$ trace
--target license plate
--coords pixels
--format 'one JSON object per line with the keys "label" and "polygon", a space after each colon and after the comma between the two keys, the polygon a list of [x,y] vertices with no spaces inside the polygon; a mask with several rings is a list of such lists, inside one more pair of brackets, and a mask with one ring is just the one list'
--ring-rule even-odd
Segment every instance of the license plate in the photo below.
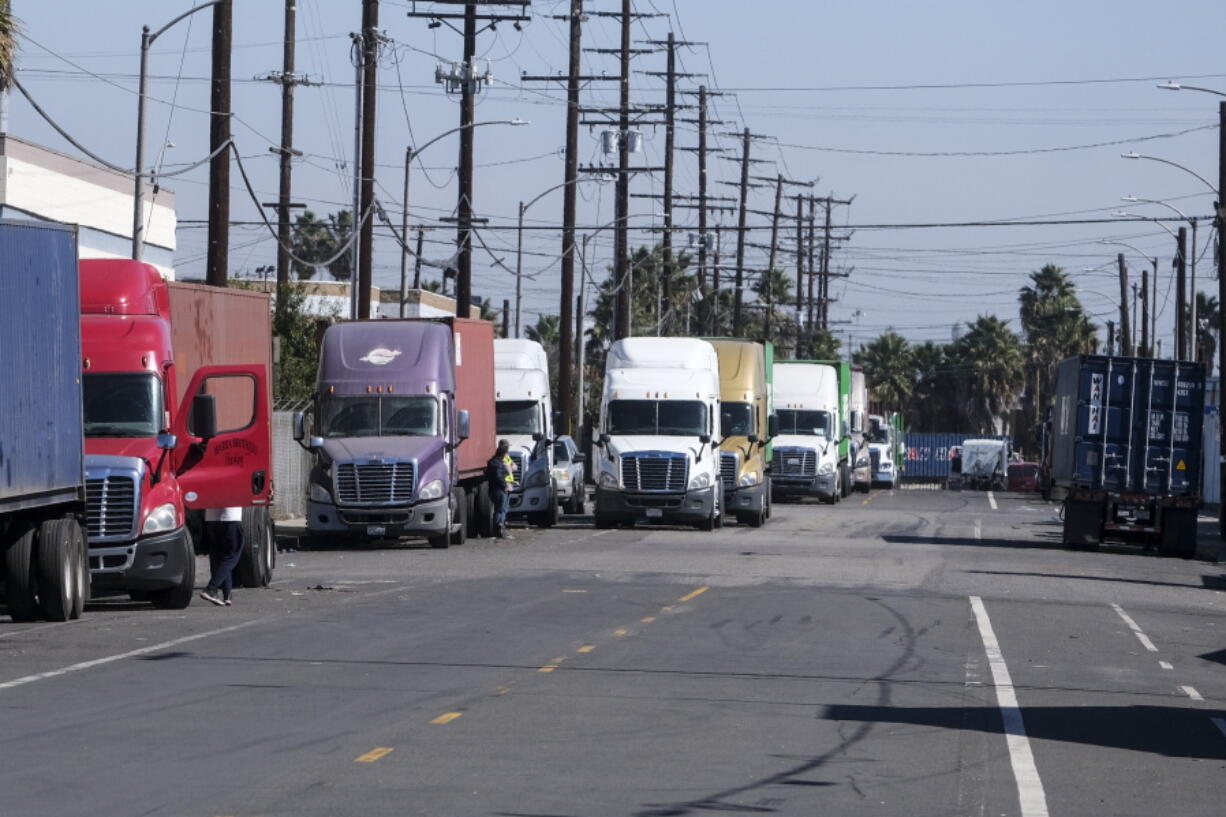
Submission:
{"label": "license plate", "polygon": [[646,513],[647,518],[661,518],[663,515],[663,510],[659,508],[647,508]]}
{"label": "license plate", "polygon": [[800,465],[800,460],[796,458],[787,458],[784,464],[796,466]]}
{"label": "license plate", "polygon": [[386,528],[383,526],[366,526],[366,534],[369,536],[382,536],[386,534]]}

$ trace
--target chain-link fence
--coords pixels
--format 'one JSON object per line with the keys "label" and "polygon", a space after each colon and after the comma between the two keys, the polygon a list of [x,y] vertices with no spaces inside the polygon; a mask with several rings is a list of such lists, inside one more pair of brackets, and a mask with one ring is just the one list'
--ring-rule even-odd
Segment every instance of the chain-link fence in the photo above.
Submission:
{"label": "chain-link fence", "polygon": [[273,515],[275,519],[302,518],[306,513],[307,482],[311,465],[311,455],[293,439],[293,415],[302,407],[278,402],[272,416],[273,460],[273,475],[276,492],[273,504]]}

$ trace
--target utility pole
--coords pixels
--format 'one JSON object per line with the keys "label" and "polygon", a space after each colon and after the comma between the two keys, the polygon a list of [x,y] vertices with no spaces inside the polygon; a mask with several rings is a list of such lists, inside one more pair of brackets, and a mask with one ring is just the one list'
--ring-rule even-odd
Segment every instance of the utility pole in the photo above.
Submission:
{"label": "utility pole", "polygon": [[[1215,208],[1215,226],[1220,240],[1217,256],[1219,320],[1218,330],[1219,384],[1226,384],[1226,340],[1226,247],[1220,246],[1226,220],[1224,216],[1226,185],[1226,100],[1219,100],[1219,170]],[[1219,490],[1226,490],[1226,429],[1220,406],[1217,421],[1219,441]],[[1226,541],[1226,501],[1219,501],[1219,536]]]}
{"label": "utility pole", "polygon": [[698,265],[698,287],[703,296],[704,311],[709,311],[708,294],[706,287],[706,270],[708,241],[707,230],[707,207],[708,185],[707,160],[707,89],[705,85],[700,85],[698,95],[698,190],[699,201],[698,220],[699,238]]}
{"label": "utility pole", "polygon": [[719,295],[720,283],[721,225],[716,225],[714,229],[716,238],[712,270],[712,282],[713,298],[711,316],[711,324],[710,335],[715,336],[722,335],[720,323],[720,299]]}
{"label": "utility pole", "polygon": [[630,48],[631,23],[631,0],[622,0],[621,27],[618,136],[618,174],[616,183],[615,234],[615,279],[617,308],[614,339],[628,338],[632,333],[631,286],[628,253],[629,175]]}
{"label": "utility pole", "polygon": [[1107,326],[1106,353],[1109,356],[1114,356],[1115,352],[1115,322],[1109,320],[1106,322]]}
{"label": "utility pole", "polygon": [[821,327],[827,330],[829,323],[829,292],[830,270],[831,235],[832,220],[831,215],[832,203],[828,196],[825,202],[824,212],[825,218],[823,247],[821,259],[821,292],[820,297]]}
{"label": "utility pole", "polygon": [[1138,357],[1148,357],[1152,356],[1150,349],[1149,327],[1150,295],[1148,270],[1142,267],[1141,274],[1140,298],[1141,302],[1141,321],[1140,325],[1141,333],[1140,346],[1138,350]]}
{"label": "utility pole", "polygon": [[[814,297],[815,270],[814,257],[816,246],[815,226],[816,222],[816,199],[810,195],[809,202],[808,233],[808,298],[807,315],[810,345],[812,343],[814,326],[825,329],[825,324],[821,320],[821,314]],[[825,264],[823,259],[819,268],[824,272]],[[819,297],[821,297],[821,290],[819,286]]]}
{"label": "utility pole", "polygon": [[[445,12],[435,10],[419,11],[415,6],[406,14],[409,18],[429,18],[433,29],[445,24],[460,33],[463,39],[463,65],[451,64],[450,73],[445,73],[442,64],[436,69],[436,82],[445,85],[450,93],[458,89],[460,93],[460,109],[457,211],[456,314],[468,318],[472,303],[472,263],[471,230],[475,221],[473,211],[475,98],[482,84],[488,80],[488,73],[478,73],[475,62],[478,21],[488,21],[491,27],[504,20],[517,24],[530,20],[526,16],[507,13],[477,14],[478,7],[497,6],[516,6],[522,9],[530,4],[530,0],[434,0],[434,5],[445,6],[463,5],[463,13]],[[462,20],[462,29],[455,29],[452,20]]]}
{"label": "utility pole", "polygon": [[[583,0],[571,0],[569,19],[569,54],[567,84],[567,107],[564,169],[562,250],[560,292],[559,386],[558,390],[559,410],[562,415],[563,430],[573,436],[582,425],[582,396],[574,390],[576,361],[581,360],[579,355],[571,356],[572,340],[582,346],[583,284],[580,280],[580,289],[578,323],[572,337],[572,326],[576,321],[571,305],[574,297],[575,248],[578,166],[578,143]],[[581,371],[576,381],[582,383]]]}
{"label": "utility pole", "polygon": [[413,285],[414,289],[421,290],[421,284],[422,257],[425,227],[419,225],[417,233],[416,251],[414,269],[414,281]]}
{"label": "utility pole", "polygon": [[1158,341],[1157,318],[1158,312],[1157,305],[1158,277],[1159,263],[1156,256],[1151,259],[1152,265],[1152,274],[1151,274],[1153,297],[1154,302],[1150,311],[1150,319],[1149,336],[1150,340],[1149,357],[1153,358],[1157,358],[1157,345]]}
{"label": "utility pole", "polygon": [[[360,213],[372,213],[374,200],[375,152],[378,59],[381,41],[378,29],[379,0],[363,0],[363,16],[362,23],[363,73],[361,180]],[[372,266],[374,213],[360,222],[358,267],[357,273],[358,293],[358,319],[369,319],[372,283]],[[355,214],[355,229],[359,228],[359,214]]]}
{"label": "utility pole", "polygon": [[742,145],[741,174],[739,189],[739,204],[734,301],[732,331],[733,337],[741,337],[743,333],[742,315],[744,275],[744,263],[747,217],[747,200],[749,184],[751,130],[747,127],[743,130]]}
{"label": "utility pole", "polygon": [[1177,278],[1176,286],[1177,292],[1176,317],[1176,360],[1188,360],[1187,304],[1186,273],[1186,266],[1187,227],[1179,226],[1176,239],[1177,247],[1175,263]]}
{"label": "utility pole", "polygon": [[780,173],[776,178],[776,189],[772,216],[770,245],[766,275],[766,292],[767,300],[766,313],[764,317],[764,334],[763,341],[768,341],[771,336],[772,323],[774,307],[773,276],[776,258],[779,225],[783,186],[783,178]]}
{"label": "utility pole", "polygon": [[1117,262],[1119,274],[1120,298],[1120,351],[1123,356],[1131,356],[1132,351],[1131,337],[1128,310],[1128,280],[1126,264],[1123,252],[1117,254]]}
{"label": "utility pole", "polygon": [[206,273],[206,281],[209,285],[225,287],[228,281],[228,263],[230,204],[230,150],[221,148],[230,141],[232,20],[232,0],[222,0],[213,9],[210,145],[211,154],[209,184],[209,216]]}
{"label": "utility pole", "polygon": [[290,281],[290,248],[292,240],[289,215],[292,183],[293,133],[293,109],[294,87],[298,80],[295,75],[296,13],[296,0],[285,0],[283,63],[280,78],[282,94],[281,119],[281,143],[279,159],[278,238],[277,265],[278,305],[282,304],[281,290]]}
{"label": "utility pole", "polygon": [[[668,32],[666,46],[667,50],[666,71],[666,111],[665,146],[663,191],[664,197],[663,217],[664,221],[663,245],[663,274],[662,278],[663,302],[666,306],[671,304],[671,283],[673,262],[672,247],[673,207],[673,176],[674,162],[676,101],[675,97],[676,75],[676,43],[673,31]],[[662,333],[661,318],[657,326],[657,331]]]}
{"label": "utility pole", "polygon": [[802,317],[804,297],[805,272],[804,268],[805,256],[804,233],[804,198],[803,194],[796,194],[796,333],[796,343],[793,355],[798,360],[801,356],[801,342],[802,332],[805,327]]}

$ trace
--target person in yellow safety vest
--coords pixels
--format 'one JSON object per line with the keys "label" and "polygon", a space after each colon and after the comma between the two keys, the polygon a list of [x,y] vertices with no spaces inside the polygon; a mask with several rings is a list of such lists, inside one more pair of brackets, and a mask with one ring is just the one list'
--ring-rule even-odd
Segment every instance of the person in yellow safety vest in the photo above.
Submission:
{"label": "person in yellow safety vest", "polygon": [[509,442],[503,438],[498,444],[495,454],[487,463],[485,471],[487,486],[494,509],[494,535],[499,538],[511,538],[506,529],[506,520],[509,509],[509,495],[515,481],[513,460],[509,456]]}

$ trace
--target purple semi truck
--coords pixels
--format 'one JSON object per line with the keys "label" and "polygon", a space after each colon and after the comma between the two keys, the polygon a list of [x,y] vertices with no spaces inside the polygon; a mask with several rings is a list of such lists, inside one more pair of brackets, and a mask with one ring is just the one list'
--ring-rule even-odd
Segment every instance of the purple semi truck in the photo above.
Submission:
{"label": "purple semi truck", "polygon": [[301,412],[295,419],[295,437],[316,455],[308,486],[307,527],[312,537],[375,539],[424,536],[436,549],[463,543],[467,535],[491,534],[493,508],[484,483],[484,467],[495,449],[495,417],[493,324],[483,321],[452,318],[344,322],[328,327],[323,339],[314,408],[309,424]]}

